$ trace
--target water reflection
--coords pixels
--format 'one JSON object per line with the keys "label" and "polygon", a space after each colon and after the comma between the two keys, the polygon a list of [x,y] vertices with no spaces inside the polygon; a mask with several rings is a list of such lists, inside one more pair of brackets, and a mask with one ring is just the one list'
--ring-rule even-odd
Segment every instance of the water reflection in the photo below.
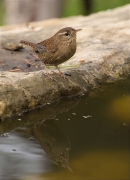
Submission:
{"label": "water reflection", "polygon": [[0,134],[2,134],[8,132],[9,132],[14,129],[18,127],[26,127],[33,124],[34,123],[47,119],[53,119],[59,114],[63,114],[61,113],[67,112],[71,109],[78,105],[80,98],[74,97],[72,98],[63,98],[63,99],[52,104],[48,104],[45,106],[41,107],[37,109],[32,110],[34,111],[27,112],[24,114],[23,115],[25,116],[21,116],[9,118],[3,121],[0,121]]}
{"label": "water reflection", "polygon": [[[69,165],[69,156],[71,144],[69,139],[67,135],[57,126],[55,118],[60,113],[66,112],[77,105],[81,98],[66,98],[52,104],[48,104],[45,106],[40,108],[24,114],[24,116],[13,117],[0,122],[0,179],[10,179],[15,176],[19,176],[32,173],[37,173],[50,171],[50,166],[52,166],[48,160],[46,160],[45,152],[50,159],[57,165],[63,168],[67,168],[70,171],[72,171]],[[34,137],[38,142],[40,146],[34,142],[30,140],[30,135]],[[17,161],[17,165],[13,162]],[[8,158],[10,160],[8,163]]]}
{"label": "water reflection", "polygon": [[[1,122],[0,127],[0,134],[9,133],[7,136],[0,137],[0,179],[5,180],[4,176],[8,180],[12,179],[13,180],[18,177],[29,180],[36,179],[34,180],[43,179],[66,179],[91,179],[93,180],[100,179],[104,180],[109,179],[115,180],[124,179],[129,179],[129,97],[129,83],[127,78],[127,80],[111,84],[110,83],[104,86],[102,90],[96,90],[90,93],[89,96],[83,96],[80,102],[80,98],[72,99],[66,99],[57,102],[51,105],[50,104],[18,117],[11,118]],[[69,163],[74,173],[70,173]],[[55,120],[59,118],[59,122]],[[89,116],[89,118],[84,118]]]}
{"label": "water reflection", "polygon": [[43,121],[36,123],[30,128],[29,129],[29,133],[38,140],[39,143],[50,159],[57,165],[61,167],[67,168],[71,171],[72,171],[68,164],[69,158],[70,147],[71,145],[70,141],[67,135],[60,130],[57,125],[54,121],[55,120],[43,120]]}

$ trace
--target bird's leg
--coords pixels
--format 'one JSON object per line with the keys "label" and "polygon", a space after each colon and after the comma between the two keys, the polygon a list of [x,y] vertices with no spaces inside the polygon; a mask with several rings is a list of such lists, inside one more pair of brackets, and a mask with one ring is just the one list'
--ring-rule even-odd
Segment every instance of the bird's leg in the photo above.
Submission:
{"label": "bird's leg", "polygon": [[46,72],[46,75],[49,76],[49,75],[46,65],[43,63],[42,63]]}
{"label": "bird's leg", "polygon": [[45,64],[43,62],[43,65],[45,69],[47,77],[51,79],[52,80],[56,81],[57,83],[57,81],[54,77],[49,74],[47,68]]}
{"label": "bird's leg", "polygon": [[[39,57],[39,58],[41,61],[45,69],[47,77],[51,79],[52,80],[56,81],[57,83],[57,80],[49,74],[46,66],[42,60],[40,56]],[[42,74],[44,74],[43,72]]]}
{"label": "bird's leg", "polygon": [[60,76],[62,76],[64,79],[71,80],[63,74],[60,70],[58,66],[54,66],[58,69]]}

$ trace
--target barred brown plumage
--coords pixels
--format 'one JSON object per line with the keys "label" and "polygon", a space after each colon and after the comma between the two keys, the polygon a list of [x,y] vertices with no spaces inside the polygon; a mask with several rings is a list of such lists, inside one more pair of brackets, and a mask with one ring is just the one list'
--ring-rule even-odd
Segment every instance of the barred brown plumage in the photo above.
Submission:
{"label": "barred brown plumage", "polygon": [[41,60],[43,64],[45,69],[48,76],[49,78],[49,73],[48,73],[46,65],[54,65],[58,70],[60,74],[61,75],[66,78],[63,74],[58,67],[58,65],[66,61],[72,57],[75,54],[77,46],[76,41],[76,33],[82,29],[79,29],[75,30],[75,29],[71,27],[67,27],[60,30],[50,38],[43,41],[39,43],[33,43],[28,41],[22,40],[20,42],[33,48],[33,52],[34,50],[38,55],[39,59]]}

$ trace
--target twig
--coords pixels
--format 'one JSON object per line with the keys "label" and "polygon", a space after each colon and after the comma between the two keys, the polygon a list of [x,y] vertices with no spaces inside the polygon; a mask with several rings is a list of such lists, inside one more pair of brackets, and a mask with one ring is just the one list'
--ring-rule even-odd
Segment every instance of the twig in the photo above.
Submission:
{"label": "twig", "polygon": [[10,72],[17,72],[22,70],[20,69],[15,69],[13,70],[8,71]]}
{"label": "twig", "polygon": [[2,64],[7,61],[4,60],[2,61],[0,61],[0,64]]}
{"label": "twig", "polygon": [[29,64],[33,66],[35,66],[35,63],[32,63],[27,60],[23,60],[25,61]]}

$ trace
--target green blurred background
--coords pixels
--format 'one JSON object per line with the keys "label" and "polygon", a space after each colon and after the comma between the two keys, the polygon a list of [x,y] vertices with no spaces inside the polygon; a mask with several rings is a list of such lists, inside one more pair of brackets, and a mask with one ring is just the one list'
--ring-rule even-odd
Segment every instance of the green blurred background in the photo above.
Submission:
{"label": "green blurred background", "polygon": [[[91,13],[95,13],[96,12],[105,10],[110,9],[116,8],[116,7],[124,5],[129,3],[130,1],[130,0],[93,0],[92,10]],[[62,16],[62,17],[71,16],[79,15],[83,15],[85,14],[83,4],[81,0],[66,0],[64,10]],[[0,0],[0,25],[4,25],[4,17],[6,16],[5,11],[4,4],[4,0]]]}
{"label": "green blurred background", "polygon": [[[127,4],[129,4],[130,2],[130,0],[93,0],[92,11],[91,13],[95,13],[96,12],[105,10],[110,9],[117,8],[115,7],[121,6]],[[66,4],[63,15],[66,16],[76,15],[80,15],[83,14],[84,16],[84,11],[83,4],[81,0],[66,0]]]}

